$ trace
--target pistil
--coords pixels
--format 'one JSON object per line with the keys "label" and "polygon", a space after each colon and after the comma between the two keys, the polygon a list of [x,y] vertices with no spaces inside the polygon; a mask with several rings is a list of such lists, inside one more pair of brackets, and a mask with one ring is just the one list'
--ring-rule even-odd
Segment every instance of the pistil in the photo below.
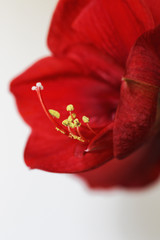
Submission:
{"label": "pistil", "polygon": [[[47,108],[44,103],[41,92],[42,89],[43,91],[43,87],[41,83],[40,82],[35,84],[37,85],[32,87],[33,88],[31,89],[36,91],[37,95],[43,109],[47,116],[54,125],[56,130],[63,134],[67,135],[69,137],[77,140],[83,142],[89,142],[89,139],[85,138],[82,134],[80,128],[81,124],[78,118],[76,118],[76,114],[74,112],[73,114],[74,108],[75,107],[71,104],[67,105],[66,109],[69,113],[68,119],[66,119],[62,121],[62,125],[55,120],[60,118],[60,114],[58,111],[51,109],[47,110]],[[85,116],[83,116],[82,119],[85,124],[89,130],[90,132],[91,130],[92,134],[96,135],[95,131],[90,127],[89,122],[89,118]],[[64,127],[64,126],[67,128],[66,130]]]}
{"label": "pistil", "polygon": [[45,105],[41,94],[41,90],[43,90],[43,87],[41,83],[37,83],[35,87],[34,85],[32,88],[33,92],[35,90],[37,93],[37,95],[43,109],[47,116],[54,125],[55,127],[56,128],[65,134],[68,135],[68,132],[58,123],[57,122],[54,117],[50,114]]}

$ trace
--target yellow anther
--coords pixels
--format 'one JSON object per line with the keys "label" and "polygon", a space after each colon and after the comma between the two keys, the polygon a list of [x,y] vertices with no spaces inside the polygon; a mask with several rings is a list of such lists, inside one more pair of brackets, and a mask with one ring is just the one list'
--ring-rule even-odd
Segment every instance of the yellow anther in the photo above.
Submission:
{"label": "yellow anther", "polygon": [[85,116],[83,116],[82,119],[84,123],[89,123],[89,118]]}
{"label": "yellow anther", "polygon": [[77,118],[74,120],[74,125],[75,127],[79,127],[81,124]]}
{"label": "yellow anther", "polygon": [[76,119],[76,114],[74,112],[71,117],[71,114],[68,118],[68,121],[71,122],[72,122],[75,117]]}
{"label": "yellow anther", "polygon": [[69,127],[74,128],[75,128],[75,127],[74,123],[69,121],[68,124]]}
{"label": "yellow anther", "polygon": [[[80,129],[81,124],[78,118],[76,118],[76,114],[74,112],[74,106],[71,104],[67,105],[66,109],[69,113],[68,114],[68,118],[62,121],[62,124],[60,124],[58,120],[54,119],[56,118],[58,119],[60,118],[60,114],[58,111],[51,109],[47,109],[43,101],[43,100],[40,89],[41,90],[43,90],[43,87],[41,83],[40,82],[35,85],[34,87],[33,85],[32,90],[35,90],[37,93],[38,98],[41,104],[44,111],[53,124],[56,130],[69,137],[77,140],[83,142],[88,142],[90,141],[90,137],[88,140],[85,136],[82,135],[86,132],[82,131],[82,134],[81,131],[82,129],[83,131],[83,125]],[[89,123],[89,118],[85,116],[83,116],[83,122],[86,123],[85,130],[86,128],[86,127],[94,134],[96,135],[96,132],[89,126],[88,121]],[[67,129],[65,128],[66,126],[67,128]]]}
{"label": "yellow anther", "polygon": [[69,123],[67,119],[65,120],[61,123],[65,126],[69,126]]}
{"label": "yellow anther", "polygon": [[83,142],[85,142],[82,138],[73,134],[69,134],[69,137],[77,140]]}
{"label": "yellow anther", "polygon": [[70,122],[72,122],[72,117],[70,115],[68,118],[69,123]]}
{"label": "yellow anther", "polygon": [[57,118],[58,120],[60,117],[60,113],[59,112],[52,109],[47,110],[49,111],[49,112],[52,116]]}
{"label": "yellow anther", "polygon": [[74,106],[72,104],[68,104],[70,105],[67,105],[66,110],[69,111],[74,111]]}
{"label": "yellow anther", "polygon": [[60,129],[56,127],[56,130],[62,133],[63,134],[65,134],[65,132]]}
{"label": "yellow anther", "polygon": [[76,114],[74,113],[72,113],[72,117],[75,118],[76,118]]}

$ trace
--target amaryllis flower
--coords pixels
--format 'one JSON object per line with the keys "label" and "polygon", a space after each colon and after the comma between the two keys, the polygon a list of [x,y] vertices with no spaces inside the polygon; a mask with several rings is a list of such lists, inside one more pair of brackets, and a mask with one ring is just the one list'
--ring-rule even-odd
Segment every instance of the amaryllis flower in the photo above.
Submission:
{"label": "amaryllis flower", "polygon": [[48,37],[48,45],[51,51],[51,56],[41,59],[11,82],[11,90],[15,95],[19,111],[22,116],[32,129],[24,154],[26,164],[31,168],[36,168],[52,172],[71,173],[77,173],[93,187],[108,187],[118,185],[137,187],[150,183],[158,177],[160,170],[160,126],[159,121],[158,98],[160,83],[160,26],[160,13],[158,0],[60,0],[52,19]]}

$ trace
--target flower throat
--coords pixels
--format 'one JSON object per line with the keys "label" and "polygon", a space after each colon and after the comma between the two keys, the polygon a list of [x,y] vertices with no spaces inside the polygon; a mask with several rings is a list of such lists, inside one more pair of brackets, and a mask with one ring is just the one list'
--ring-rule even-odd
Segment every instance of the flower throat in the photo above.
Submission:
{"label": "flower throat", "polygon": [[61,124],[58,121],[59,118],[60,120],[60,114],[58,111],[51,109],[47,110],[42,97],[41,92],[44,89],[41,83],[39,82],[35,84],[37,85],[32,87],[32,90],[37,92],[37,95],[43,109],[47,116],[53,124],[56,130],[70,138],[77,140],[81,142],[89,142],[89,139],[82,135],[81,131],[81,127],[86,127],[89,131],[91,134],[96,135],[95,131],[90,127],[89,122],[90,121],[88,117],[84,116],[82,118],[82,124],[79,120],[76,116],[77,115],[73,112],[74,110],[74,106],[71,104],[67,105],[66,110],[68,111],[69,115],[67,119],[63,120]]}

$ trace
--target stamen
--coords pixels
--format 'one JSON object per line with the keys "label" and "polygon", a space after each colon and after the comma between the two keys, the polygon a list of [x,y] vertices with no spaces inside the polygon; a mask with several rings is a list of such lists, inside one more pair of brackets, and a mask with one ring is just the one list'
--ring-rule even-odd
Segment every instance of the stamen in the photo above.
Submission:
{"label": "stamen", "polygon": [[57,118],[58,120],[60,117],[60,113],[59,112],[52,109],[47,110],[49,111],[49,112],[52,116]]}
{"label": "stamen", "polygon": [[68,127],[69,123],[68,125],[68,120],[67,119],[63,121],[62,124],[67,127]]}
{"label": "stamen", "polygon": [[[41,94],[41,90],[43,90],[43,87],[41,83],[39,82],[34,86],[33,85],[32,90],[37,92],[37,95],[40,102],[44,111],[49,119],[51,120],[55,127],[55,129],[63,134],[67,135],[69,137],[77,140],[82,142],[89,141],[89,140],[84,137],[81,132],[80,129],[81,124],[78,118],[76,118],[76,114],[71,112],[75,111],[74,110],[74,106],[71,104],[67,105],[66,109],[69,113],[69,114],[68,118],[62,121],[62,125],[61,125],[57,122],[55,118],[59,119],[60,118],[60,114],[58,111],[51,109],[47,110],[47,109],[43,101],[42,95]],[[90,131],[96,135],[96,134],[93,129],[89,126],[89,118],[85,116],[83,116],[82,119]],[[64,127],[63,126],[67,127],[67,131]]]}
{"label": "stamen", "polygon": [[61,123],[65,126],[68,127],[68,130],[70,134],[70,137],[74,139],[80,140],[80,139],[83,140],[84,141],[82,136],[82,139],[81,138],[81,136],[78,136],[76,135],[72,132],[71,128],[75,128],[74,122],[73,124],[71,120],[70,122],[68,119],[66,119]]}
{"label": "stamen", "polygon": [[70,134],[70,135],[75,136],[77,136],[73,133],[72,132],[70,126],[68,124],[68,130]]}
{"label": "stamen", "polygon": [[68,104],[70,105],[67,105],[66,110],[72,112],[70,111],[74,111],[74,106],[72,104]]}
{"label": "stamen", "polygon": [[91,132],[96,135],[96,132],[90,127],[89,123],[90,119],[88,117],[84,116],[82,118],[83,121]]}
{"label": "stamen", "polygon": [[72,122],[76,117],[76,114],[75,113],[71,113],[70,111],[70,116],[68,117],[68,121]]}
{"label": "stamen", "polygon": [[70,122],[69,123],[69,127],[74,128],[75,128],[74,123]]}
{"label": "stamen", "polygon": [[65,132],[60,129],[56,127],[55,129],[63,134],[65,134]]}
{"label": "stamen", "polygon": [[77,117],[73,122],[74,122],[75,127],[77,127],[81,126],[81,124],[78,119]]}
{"label": "stamen", "polygon": [[84,123],[89,123],[89,118],[85,116],[83,116],[82,119]]}
{"label": "stamen", "polygon": [[78,126],[76,129],[78,134],[84,141],[89,141],[81,134],[80,129]]}
{"label": "stamen", "polygon": [[69,126],[72,128],[76,128],[76,130],[80,138],[84,139],[82,140],[88,140],[84,138],[80,132],[80,129],[79,128],[81,124],[78,119],[77,117],[76,119],[76,114],[71,112],[70,110],[74,110],[74,109],[73,105],[68,105],[67,108],[70,114],[70,116],[68,118]]}
{"label": "stamen", "polygon": [[73,134],[72,135],[71,133],[69,137],[74,139],[77,140],[82,141],[80,142],[85,142],[85,140],[80,137]]}
{"label": "stamen", "polygon": [[85,142],[85,140],[80,136],[75,135],[72,131],[70,127],[71,126],[68,126],[68,130],[70,134],[69,136],[74,139],[78,140],[82,142]]}
{"label": "stamen", "polygon": [[81,124],[78,119],[77,117],[73,122],[74,122],[74,127],[75,125],[78,135],[85,141],[87,141],[87,139],[81,134],[80,129]]}

